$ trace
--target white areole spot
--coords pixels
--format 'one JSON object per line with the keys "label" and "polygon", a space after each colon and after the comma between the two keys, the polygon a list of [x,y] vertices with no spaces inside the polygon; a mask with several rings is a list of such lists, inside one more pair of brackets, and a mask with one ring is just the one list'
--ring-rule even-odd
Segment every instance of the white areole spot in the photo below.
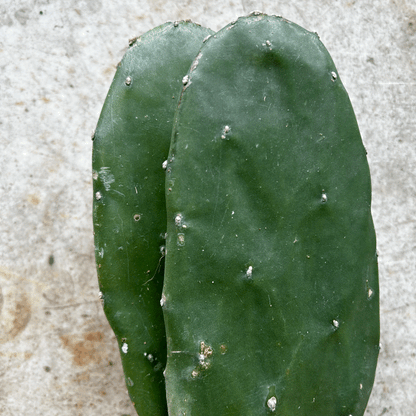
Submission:
{"label": "white areole spot", "polygon": [[165,171],[166,170],[168,163],[168,161],[166,160],[162,163],[162,167]]}
{"label": "white areole spot", "polygon": [[160,304],[162,308],[166,303],[166,298],[164,294],[162,294],[162,296],[160,300]]}
{"label": "white areole spot", "polygon": [[185,244],[185,235],[182,233],[178,233],[178,245],[180,246],[184,246]]}
{"label": "white areole spot", "polygon": [[123,343],[122,347],[121,349],[124,354],[127,354],[128,350],[128,345],[127,343]]}
{"label": "white areole spot", "polygon": [[182,216],[181,214],[177,214],[175,218],[175,222],[176,226],[180,227],[182,224]]}
{"label": "white areole spot", "polygon": [[248,279],[252,278],[252,274],[253,268],[252,266],[249,266],[246,273],[247,278],[250,278]]}
{"label": "white areole spot", "polygon": [[146,356],[149,361],[149,362],[153,362],[154,360],[154,358],[152,354],[147,354]]}
{"label": "white areole spot", "polygon": [[131,77],[129,75],[125,80],[125,84],[128,86],[130,86],[132,81]]}
{"label": "white areole spot", "polygon": [[336,72],[332,71],[331,73],[332,81],[336,81],[337,77],[337,76]]}
{"label": "white areole spot", "polygon": [[230,126],[226,125],[223,129],[221,136],[221,139],[226,139],[227,135],[230,131]]}
{"label": "white areole spot", "polygon": [[96,192],[95,196],[96,200],[100,200],[102,197],[102,196],[101,192],[97,191],[99,192]]}
{"label": "white areole spot", "polygon": [[339,328],[339,321],[334,319],[332,322],[334,327],[337,328]]}
{"label": "white areole spot", "polygon": [[324,203],[326,203],[328,199],[327,196],[328,195],[324,192],[323,192],[321,197],[321,201]]}
{"label": "white areole spot", "polygon": [[277,402],[277,400],[275,396],[273,396],[267,401],[267,405],[269,409],[273,412],[276,410]]}
{"label": "white areole spot", "polygon": [[183,77],[182,81],[183,85],[186,85],[189,81],[189,76],[187,75]]}

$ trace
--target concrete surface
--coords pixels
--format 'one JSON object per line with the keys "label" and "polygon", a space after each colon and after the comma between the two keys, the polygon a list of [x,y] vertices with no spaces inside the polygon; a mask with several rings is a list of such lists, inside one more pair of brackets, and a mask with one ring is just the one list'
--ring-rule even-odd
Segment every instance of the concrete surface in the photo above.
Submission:
{"label": "concrete surface", "polygon": [[377,232],[380,267],[382,346],[375,384],[366,415],[416,416],[416,246],[416,5],[414,0],[323,0],[276,1],[224,0],[140,0],[125,2],[118,0],[1,0],[0,7],[0,364],[0,414],[4,416],[118,416],[135,414],[126,392],[115,340],[101,309],[94,263],[91,212],[91,136],[118,62],[125,52],[129,39],[169,20],[191,19],[216,30],[238,17],[254,10],[280,15],[318,33],[331,54],[352,100],[368,154],[373,183],[373,213]]}

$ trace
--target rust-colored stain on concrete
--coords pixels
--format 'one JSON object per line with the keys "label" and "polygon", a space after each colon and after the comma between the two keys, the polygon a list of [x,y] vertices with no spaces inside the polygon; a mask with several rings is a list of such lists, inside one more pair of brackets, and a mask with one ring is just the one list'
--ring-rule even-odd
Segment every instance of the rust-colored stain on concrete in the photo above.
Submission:
{"label": "rust-colored stain on concrete", "polygon": [[13,329],[10,333],[11,336],[14,337],[19,333],[25,329],[30,319],[31,313],[31,308],[28,299],[25,294],[21,294],[20,298],[19,298],[15,304],[14,316],[13,323]]}
{"label": "rust-colored stain on concrete", "polygon": [[14,291],[9,288],[3,289],[3,294],[0,286],[0,344],[10,341],[13,339],[26,328],[30,320],[31,314],[31,305],[28,297],[22,289],[20,292]]}
{"label": "rust-colored stain on concrete", "polygon": [[73,363],[77,366],[85,366],[92,363],[100,363],[103,358],[103,350],[102,343],[105,335],[100,331],[94,331],[92,332],[88,332],[81,335],[64,335],[60,336],[63,346],[73,354]]}

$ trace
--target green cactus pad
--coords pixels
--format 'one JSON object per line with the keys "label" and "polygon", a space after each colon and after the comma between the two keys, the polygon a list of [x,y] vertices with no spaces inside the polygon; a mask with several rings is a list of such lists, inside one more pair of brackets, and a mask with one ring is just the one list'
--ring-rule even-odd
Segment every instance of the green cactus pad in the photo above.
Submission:
{"label": "green cactus pad", "polygon": [[253,14],[227,26],[204,44],[186,79],[173,131],[166,181],[168,234],[164,284],[162,300],[167,336],[166,386],[169,415],[206,416],[265,415],[362,416],[372,388],[379,347],[378,277],[375,234],[371,216],[371,189],[368,163],[352,107],[332,60],[317,35],[279,17]]}
{"label": "green cactus pad", "polygon": [[183,77],[187,72],[204,39],[211,31],[189,22],[166,23],[134,40],[119,65],[106,100],[96,129],[93,150],[94,199],[93,212],[97,269],[105,313],[114,331],[118,341],[129,394],[140,416],[158,416],[167,414],[163,372],[166,360],[166,344],[164,323],[160,300],[163,281],[166,220],[164,187],[165,172],[161,165],[167,159],[174,114],[181,89]]}

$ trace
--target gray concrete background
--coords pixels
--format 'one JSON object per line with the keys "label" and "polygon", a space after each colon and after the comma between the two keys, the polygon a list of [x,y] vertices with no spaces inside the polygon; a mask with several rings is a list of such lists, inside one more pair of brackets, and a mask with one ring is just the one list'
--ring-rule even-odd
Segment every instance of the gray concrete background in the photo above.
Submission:
{"label": "gray concrete background", "polygon": [[301,0],[297,1],[203,0],[140,0],[125,2],[118,0],[0,0],[0,364],[0,414],[4,416],[71,416],[75,415],[106,416],[135,415],[125,388],[115,339],[101,309],[94,263],[91,211],[91,133],[94,129],[117,64],[125,52],[129,39],[169,20],[190,19],[216,30],[233,20],[254,10],[280,15],[318,33],[331,54],[352,100],[368,155],[373,180],[373,215],[378,238],[381,294],[381,350],[375,384],[366,415],[416,416],[416,409],[416,117],[416,5],[414,0]]}

